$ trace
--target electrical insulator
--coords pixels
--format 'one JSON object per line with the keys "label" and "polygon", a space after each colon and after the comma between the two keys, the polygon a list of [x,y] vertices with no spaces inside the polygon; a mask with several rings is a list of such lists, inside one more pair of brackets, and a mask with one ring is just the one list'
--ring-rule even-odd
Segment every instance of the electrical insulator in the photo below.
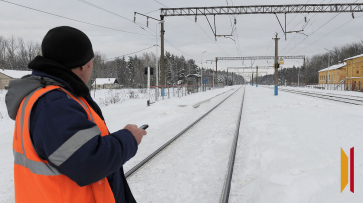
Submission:
{"label": "electrical insulator", "polygon": [[353,20],[355,17],[353,12],[352,15]]}
{"label": "electrical insulator", "polygon": [[197,16],[195,16],[195,22],[197,22]]}
{"label": "electrical insulator", "polygon": [[305,22],[306,23],[307,22],[307,18],[305,17],[304,16]]}
{"label": "electrical insulator", "polygon": [[134,16],[134,24],[136,21],[136,16]]}
{"label": "electrical insulator", "polygon": [[234,20],[234,21],[235,26],[237,22],[236,21],[236,17]]}
{"label": "electrical insulator", "polygon": [[147,27],[149,27],[149,20],[148,19],[150,18],[147,18]]}

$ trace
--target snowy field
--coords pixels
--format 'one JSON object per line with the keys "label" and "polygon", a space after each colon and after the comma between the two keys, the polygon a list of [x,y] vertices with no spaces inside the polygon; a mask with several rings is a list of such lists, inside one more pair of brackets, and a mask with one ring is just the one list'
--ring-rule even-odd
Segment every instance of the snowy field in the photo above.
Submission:
{"label": "snowy field", "polygon": [[[273,96],[273,89],[259,88],[248,86],[246,90],[246,94],[240,130],[240,136],[234,170],[230,201],[235,203],[248,202],[274,202],[278,203],[287,202],[362,202],[363,196],[363,138],[361,134],[363,127],[361,123],[362,115],[362,107],[280,91],[278,96]],[[340,150],[341,146],[349,156],[349,149],[355,146],[355,194],[349,192],[349,184],[341,194],[340,191]],[[342,94],[362,94],[354,92],[338,92]]]}

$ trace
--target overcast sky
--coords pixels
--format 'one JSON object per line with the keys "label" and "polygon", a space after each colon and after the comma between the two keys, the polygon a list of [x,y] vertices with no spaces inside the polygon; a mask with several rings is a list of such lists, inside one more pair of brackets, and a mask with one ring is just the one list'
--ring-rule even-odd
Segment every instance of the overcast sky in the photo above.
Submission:
{"label": "overcast sky", "polygon": [[[351,13],[343,13],[339,14],[287,14],[287,31],[301,30],[306,25],[304,33],[309,37],[302,34],[288,34],[285,40],[278,22],[274,15],[267,14],[234,16],[237,22],[237,28],[234,34],[235,41],[227,38],[219,38],[215,41],[212,31],[205,17],[199,16],[196,24],[193,17],[165,17],[165,37],[166,41],[165,50],[177,55],[184,55],[187,59],[191,58],[200,64],[203,51],[203,66],[213,67],[216,65],[205,64],[206,60],[213,60],[217,57],[230,56],[267,56],[274,55],[273,37],[275,32],[279,32],[279,55],[304,55],[309,56],[327,52],[324,48],[330,49],[334,47],[362,40],[363,30],[363,13],[356,13],[353,21]],[[94,26],[50,15],[11,4],[0,0],[0,35],[7,38],[11,36],[20,37],[27,41],[32,41],[41,43],[42,39],[48,30],[54,27],[66,25],[80,29],[88,35],[92,42],[94,50],[106,55],[107,58],[112,58],[147,48],[156,44],[155,32],[157,22],[150,20],[148,29],[146,26],[146,17],[137,16],[136,22],[142,25],[144,29],[133,22],[134,12],[145,13],[159,19],[160,13],[158,9],[168,7],[190,7],[227,6],[226,0],[134,0],[105,0],[101,1],[87,0],[89,2],[119,15],[119,17],[91,6],[79,0],[64,0],[60,1],[38,0],[7,0],[10,2],[73,19],[103,26],[114,30]],[[249,1],[228,0],[228,5],[245,5],[296,4],[345,3],[352,3],[356,0],[298,0],[294,1],[288,0],[259,0]],[[231,34],[231,27],[230,16],[216,16],[217,34]],[[220,61],[217,67],[224,68],[229,67],[250,66],[252,61]],[[289,60],[284,62],[288,66],[302,66],[302,60]],[[255,61],[253,65],[265,66],[274,62],[270,61]],[[278,15],[282,24],[284,24],[284,15]],[[156,52],[155,47],[145,51]],[[303,20],[307,16],[308,24]],[[363,3],[363,0],[358,0],[357,3]],[[122,31],[133,32],[128,33]]]}

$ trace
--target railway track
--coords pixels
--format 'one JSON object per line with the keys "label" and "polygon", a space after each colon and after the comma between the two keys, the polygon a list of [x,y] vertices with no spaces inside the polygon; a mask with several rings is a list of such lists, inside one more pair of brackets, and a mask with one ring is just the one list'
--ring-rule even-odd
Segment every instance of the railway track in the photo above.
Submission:
{"label": "railway track", "polygon": [[[282,88],[278,90],[281,91],[293,93],[307,96],[325,99],[333,101],[356,105],[363,105],[363,99],[356,99],[360,97],[357,96],[343,95],[327,93],[318,93],[314,92],[297,90],[285,89]],[[272,89],[274,88],[264,87],[267,88]]]}
{"label": "railway track", "polygon": [[[146,158],[142,161],[136,165],[125,174],[126,178],[130,178],[132,175],[137,174],[137,172],[150,163],[155,157],[166,149],[173,143],[177,143],[173,146],[180,142],[173,142],[188,132],[193,126],[194,126],[201,121],[208,122],[204,118],[218,107],[227,100],[238,92],[239,92],[236,96],[242,95],[239,91],[243,89],[243,94],[238,114],[237,121],[233,136],[232,142],[232,146],[229,147],[230,151],[228,161],[228,166],[224,165],[220,166],[221,170],[228,169],[224,172],[225,176],[222,178],[223,174],[220,179],[223,179],[221,183],[223,189],[220,194],[219,202],[228,202],[229,195],[232,177],[235,157],[239,132],[239,127],[240,125],[244,99],[245,93],[245,86],[242,86],[234,92],[203,115],[163,145],[158,149],[152,153]],[[228,154],[228,147],[226,152],[223,152],[225,155]],[[198,131],[198,128],[197,128],[192,131]],[[154,167],[158,165],[153,166],[151,165],[148,167]],[[200,127],[204,126],[201,123]],[[200,136],[204,135],[201,132]],[[236,100],[231,100],[230,102],[235,101]],[[215,125],[210,123],[209,125]],[[224,107],[226,108],[227,103]],[[215,117],[216,112],[213,116]],[[207,143],[209,140],[206,140]],[[227,159],[225,159],[227,163]],[[211,117],[208,118],[211,119]]]}

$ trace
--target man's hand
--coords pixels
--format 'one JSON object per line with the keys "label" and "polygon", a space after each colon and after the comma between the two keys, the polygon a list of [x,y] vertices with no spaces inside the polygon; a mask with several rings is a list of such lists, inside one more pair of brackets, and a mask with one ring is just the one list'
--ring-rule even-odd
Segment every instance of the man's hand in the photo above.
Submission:
{"label": "man's hand", "polygon": [[143,137],[143,136],[147,134],[148,133],[144,130],[137,127],[139,126],[133,124],[129,124],[124,127],[124,129],[125,129],[129,130],[133,135],[135,138],[139,146],[139,144],[140,144]]}

